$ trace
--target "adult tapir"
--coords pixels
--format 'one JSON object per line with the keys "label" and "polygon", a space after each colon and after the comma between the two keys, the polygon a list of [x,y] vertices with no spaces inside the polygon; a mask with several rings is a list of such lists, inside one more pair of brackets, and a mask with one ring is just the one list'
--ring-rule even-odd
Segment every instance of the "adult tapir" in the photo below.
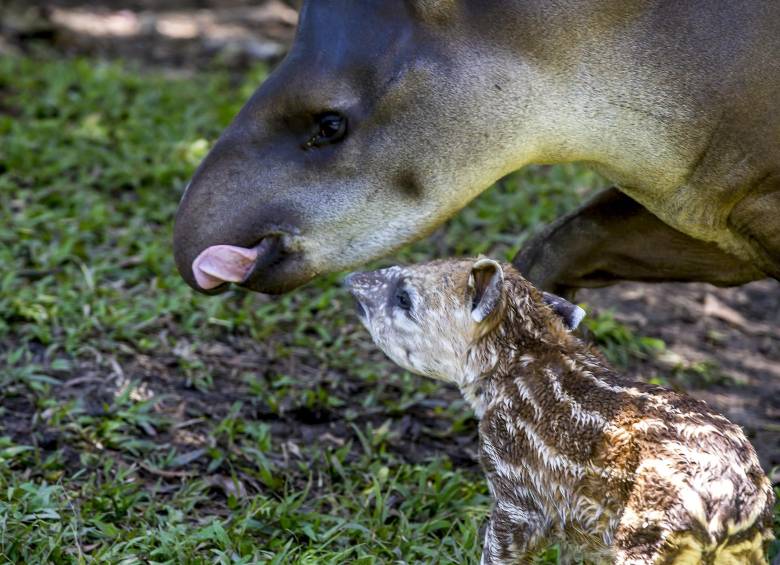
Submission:
{"label": "adult tapir", "polygon": [[780,0],[308,0],[302,8],[298,32],[289,54],[247,103],[204,160],[184,194],[176,219],[174,240],[177,267],[190,286],[215,293],[232,281],[259,292],[280,293],[295,288],[322,273],[349,268],[386,254],[430,232],[501,176],[530,163],[585,162],[617,184],[537,235],[515,260],[534,283],[558,292],[625,281],[706,281],[727,286],[780,274]]}

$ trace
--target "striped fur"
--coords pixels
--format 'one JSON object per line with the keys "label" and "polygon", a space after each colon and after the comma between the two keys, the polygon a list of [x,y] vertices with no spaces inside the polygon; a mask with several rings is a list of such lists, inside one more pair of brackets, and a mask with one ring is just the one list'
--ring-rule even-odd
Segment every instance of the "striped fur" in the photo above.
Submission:
{"label": "striped fur", "polygon": [[[363,321],[377,344],[395,361],[414,372],[457,384],[480,418],[481,460],[495,504],[486,530],[482,564],[526,563],[536,551],[557,540],[569,554],[596,563],[645,564],[763,564],[766,544],[770,541],[773,492],[753,449],[740,428],[699,401],[660,387],[630,382],[614,372],[597,353],[568,332],[537,290],[509,265],[503,265],[502,298],[498,314],[476,324],[469,315],[474,297],[468,281],[472,260],[451,260],[362,274],[352,282],[352,291],[364,307]],[[407,291],[413,302],[411,309],[399,311],[391,298],[400,287]]]}

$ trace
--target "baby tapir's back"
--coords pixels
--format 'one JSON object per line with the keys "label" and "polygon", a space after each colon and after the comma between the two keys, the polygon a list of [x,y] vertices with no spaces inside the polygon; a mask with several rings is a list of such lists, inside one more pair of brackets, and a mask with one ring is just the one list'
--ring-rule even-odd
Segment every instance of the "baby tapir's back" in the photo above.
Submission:
{"label": "baby tapir's back", "polygon": [[661,536],[667,549],[665,556],[669,563],[764,563],[764,545],[771,533],[771,520],[774,497],[770,483],[760,466],[756,453],[740,428],[710,409],[705,403],[660,388],[636,385],[628,390],[626,403],[642,416],[628,427],[636,439],[639,453],[634,482],[616,534],[617,546],[635,547],[641,539],[652,537],[655,530]]}
{"label": "baby tapir's back", "polygon": [[546,359],[543,353],[521,357],[516,377],[501,381],[481,422],[483,463],[497,502],[494,521],[522,512],[539,522],[537,528],[581,550],[592,559],[630,563],[763,563],[763,547],[769,533],[773,496],[768,479],[761,470],[755,452],[739,428],[698,401],[658,387],[623,382],[594,357],[575,355],[568,359]]}

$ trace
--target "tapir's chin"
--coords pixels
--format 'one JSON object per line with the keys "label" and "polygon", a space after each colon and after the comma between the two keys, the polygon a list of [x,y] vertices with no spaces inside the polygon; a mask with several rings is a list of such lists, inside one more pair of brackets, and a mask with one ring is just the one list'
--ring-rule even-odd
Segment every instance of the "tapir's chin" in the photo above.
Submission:
{"label": "tapir's chin", "polygon": [[319,274],[308,266],[301,255],[295,253],[281,255],[275,264],[262,264],[258,262],[253,270],[239,286],[255,292],[259,292],[267,294],[283,294],[307,283]]}
{"label": "tapir's chin", "polygon": [[216,294],[227,290],[230,282],[254,291],[275,294],[285,292],[306,282],[314,276],[302,268],[300,257],[285,250],[280,238],[276,236],[268,236],[261,239],[259,243],[253,247],[242,247],[224,244],[210,246],[201,252],[192,263],[192,275],[198,290],[210,294]]}

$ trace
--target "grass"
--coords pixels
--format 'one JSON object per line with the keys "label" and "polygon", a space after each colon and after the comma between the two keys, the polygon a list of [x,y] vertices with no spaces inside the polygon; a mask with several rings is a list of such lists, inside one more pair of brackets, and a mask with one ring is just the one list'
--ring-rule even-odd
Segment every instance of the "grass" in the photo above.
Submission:
{"label": "grass", "polygon": [[[238,82],[219,70],[184,79],[91,60],[54,60],[6,57],[0,59],[0,240],[0,404],[0,560],[29,563],[458,563],[478,561],[481,543],[478,531],[490,507],[486,487],[474,460],[475,421],[455,391],[400,371],[377,352],[351,313],[351,303],[333,274],[287,296],[272,298],[235,290],[214,299],[193,294],[174,269],[170,242],[173,215],[184,184],[219,133],[266,74],[260,67]],[[431,237],[401,252],[393,261],[482,253],[510,259],[534,227],[570,209],[604,181],[589,171],[569,166],[532,168],[502,180]],[[591,332],[617,362],[652,353],[660,345],[628,331],[606,314],[589,321]],[[554,549],[539,562],[555,563]]]}

